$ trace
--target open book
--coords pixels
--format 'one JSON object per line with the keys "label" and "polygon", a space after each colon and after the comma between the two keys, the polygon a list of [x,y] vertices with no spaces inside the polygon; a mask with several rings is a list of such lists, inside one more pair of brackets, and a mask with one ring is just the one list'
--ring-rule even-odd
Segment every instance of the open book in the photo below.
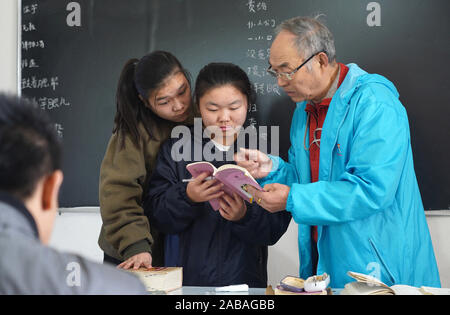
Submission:
{"label": "open book", "polygon": [[147,291],[161,291],[168,292],[182,287],[182,267],[154,267],[149,269],[145,268],[141,268],[137,270],[130,269],[126,270],[136,275],[144,285]]}
{"label": "open book", "polygon": [[394,285],[390,287],[385,284],[379,280],[371,276],[350,271],[346,274],[358,281],[346,284],[344,290],[341,291],[340,295],[425,295],[446,294],[450,294],[450,290],[446,289],[426,287],[420,287],[420,288],[407,285]]}
{"label": "open book", "polygon": [[[257,189],[263,191],[263,189],[246,169],[234,164],[229,164],[223,165],[217,168],[212,164],[208,162],[195,162],[187,165],[186,167],[194,179],[195,178],[202,173],[207,172],[211,174],[217,180],[224,184],[223,191],[230,196],[232,196],[233,192],[237,194],[245,200],[251,203],[253,202],[253,198],[246,190],[247,185],[251,185]],[[218,199],[213,199],[209,201],[214,210],[218,210],[220,206]]]}

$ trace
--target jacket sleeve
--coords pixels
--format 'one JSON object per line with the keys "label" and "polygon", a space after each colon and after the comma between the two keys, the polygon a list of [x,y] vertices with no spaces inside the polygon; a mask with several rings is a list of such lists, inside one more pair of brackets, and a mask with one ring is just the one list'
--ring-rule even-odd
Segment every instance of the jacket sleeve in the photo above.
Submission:
{"label": "jacket sleeve", "polygon": [[[296,149],[295,145],[296,141],[293,137],[295,130],[291,129],[290,133],[291,141],[291,146],[288,151],[289,162],[284,161],[283,159],[278,156],[274,156],[270,155],[269,156],[272,161],[272,169],[270,173],[264,178],[257,180],[259,184],[263,187],[267,184],[272,183],[278,183],[290,186],[294,183],[300,182],[300,178],[297,170],[295,166],[296,156]],[[298,126],[299,115],[300,111],[298,109],[294,112],[294,116],[291,125],[294,126]]]}
{"label": "jacket sleeve", "polygon": [[50,247],[28,240],[14,238],[15,245],[8,253],[8,263],[3,265],[0,261],[0,294],[77,295],[89,295],[93,294],[110,295],[147,294],[145,288],[136,276],[128,272],[116,269],[113,265],[95,263],[76,255],[61,253]]}
{"label": "jacket sleeve", "polygon": [[291,215],[288,211],[283,211],[275,213],[270,213],[255,203],[250,205],[247,202],[247,213],[242,220],[235,222],[230,222],[232,232],[243,241],[252,244],[264,246],[274,245],[286,231],[289,225],[291,219]]}
{"label": "jacket sleeve", "polygon": [[[290,186],[291,184],[299,182],[297,171],[294,165],[289,162],[284,161],[281,157],[269,155],[270,159],[271,159],[273,164],[271,172],[267,176],[263,178],[258,180],[258,182],[263,188],[265,184],[273,183],[278,183]],[[289,161],[293,161],[295,158],[295,149],[291,146],[289,150]]]}
{"label": "jacket sleeve", "polygon": [[171,157],[172,140],[168,139],[162,146],[157,159],[156,167],[151,177],[148,192],[144,204],[145,212],[156,228],[162,232],[168,234],[176,234],[181,232],[187,228],[193,220],[199,216],[203,210],[203,203],[195,203],[190,200],[186,193],[186,189],[187,183],[183,183],[177,168],[177,163]]}
{"label": "jacket sleeve", "polygon": [[145,163],[145,156],[144,149],[136,147],[129,138],[125,138],[125,148],[121,149],[119,135],[113,134],[108,145],[101,167],[100,175],[99,198],[101,214],[103,224],[104,236],[107,242],[113,246],[124,259],[126,259],[140,252],[151,251],[150,245],[153,241],[148,220],[144,213],[142,206],[142,197],[147,171]]}
{"label": "jacket sleeve", "polygon": [[295,222],[310,225],[330,225],[363,219],[385,209],[393,203],[410,144],[408,121],[405,110],[398,101],[377,102],[376,93],[369,93],[359,99],[365,104],[356,109],[354,120],[354,132],[349,155],[349,159],[342,174],[337,181],[321,181],[310,184],[292,184],[287,203],[287,210],[291,212]]}

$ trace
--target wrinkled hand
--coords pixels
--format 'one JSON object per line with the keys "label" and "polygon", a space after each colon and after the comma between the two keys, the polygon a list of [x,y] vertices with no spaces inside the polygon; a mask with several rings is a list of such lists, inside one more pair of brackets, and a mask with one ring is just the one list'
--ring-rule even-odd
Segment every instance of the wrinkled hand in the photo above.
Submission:
{"label": "wrinkled hand", "polygon": [[272,161],[269,156],[257,150],[248,149],[240,148],[240,152],[236,153],[234,156],[235,162],[236,160],[237,165],[243,167],[248,170],[251,175],[255,178],[261,178],[265,177],[269,174],[272,169]]}
{"label": "wrinkled hand", "polygon": [[244,217],[246,213],[247,209],[245,202],[241,197],[234,193],[232,197],[228,196],[230,195],[224,194],[219,200],[220,207],[219,212],[224,219],[231,221],[238,221]]}
{"label": "wrinkled hand", "polygon": [[275,183],[271,184],[268,184],[263,187],[264,191],[260,191],[255,188],[251,186],[248,186],[247,191],[253,196],[255,201],[262,207],[268,211],[273,213],[280,211],[285,210],[288,196],[290,191],[290,187],[282,184]]}
{"label": "wrinkled hand", "polygon": [[147,252],[143,252],[135,255],[126,260],[117,266],[117,268],[122,269],[126,269],[126,270],[131,268],[135,270],[139,269],[140,267],[151,268],[152,266],[152,258],[151,254]]}
{"label": "wrinkled hand", "polygon": [[214,179],[210,180],[204,180],[211,174],[204,172],[196,177],[193,181],[188,184],[186,189],[186,193],[190,200],[197,203],[202,202],[208,201],[222,196],[224,193],[222,190],[223,184]]}

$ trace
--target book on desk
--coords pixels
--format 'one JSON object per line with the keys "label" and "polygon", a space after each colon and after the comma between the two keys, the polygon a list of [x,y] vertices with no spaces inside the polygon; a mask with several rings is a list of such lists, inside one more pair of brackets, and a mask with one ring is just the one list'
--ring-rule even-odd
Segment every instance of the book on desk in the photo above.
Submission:
{"label": "book on desk", "polygon": [[136,275],[141,281],[144,285],[147,291],[152,292],[164,292],[166,293],[178,289],[182,287],[182,280],[183,278],[182,267],[155,267],[151,268],[140,268],[136,270],[126,270]]}
{"label": "book on desk", "polygon": [[349,271],[347,274],[356,280],[345,285],[344,289],[339,293],[342,295],[450,295],[450,289],[426,287],[425,286],[417,287],[406,285],[397,284],[390,287],[381,281],[372,276]]}

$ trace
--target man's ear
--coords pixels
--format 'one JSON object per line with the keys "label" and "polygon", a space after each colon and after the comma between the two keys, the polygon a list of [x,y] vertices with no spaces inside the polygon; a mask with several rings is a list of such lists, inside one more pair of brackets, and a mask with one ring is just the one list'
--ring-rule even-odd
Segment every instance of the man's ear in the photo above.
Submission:
{"label": "man's ear", "polygon": [[58,199],[59,194],[59,190],[63,180],[63,174],[61,170],[56,170],[45,178],[43,183],[42,204],[42,208],[44,211],[47,210],[57,209],[59,204]]}
{"label": "man's ear", "polygon": [[319,62],[321,66],[326,67],[328,66],[329,62],[329,60],[327,54],[324,52],[320,52],[318,55],[319,59]]}

